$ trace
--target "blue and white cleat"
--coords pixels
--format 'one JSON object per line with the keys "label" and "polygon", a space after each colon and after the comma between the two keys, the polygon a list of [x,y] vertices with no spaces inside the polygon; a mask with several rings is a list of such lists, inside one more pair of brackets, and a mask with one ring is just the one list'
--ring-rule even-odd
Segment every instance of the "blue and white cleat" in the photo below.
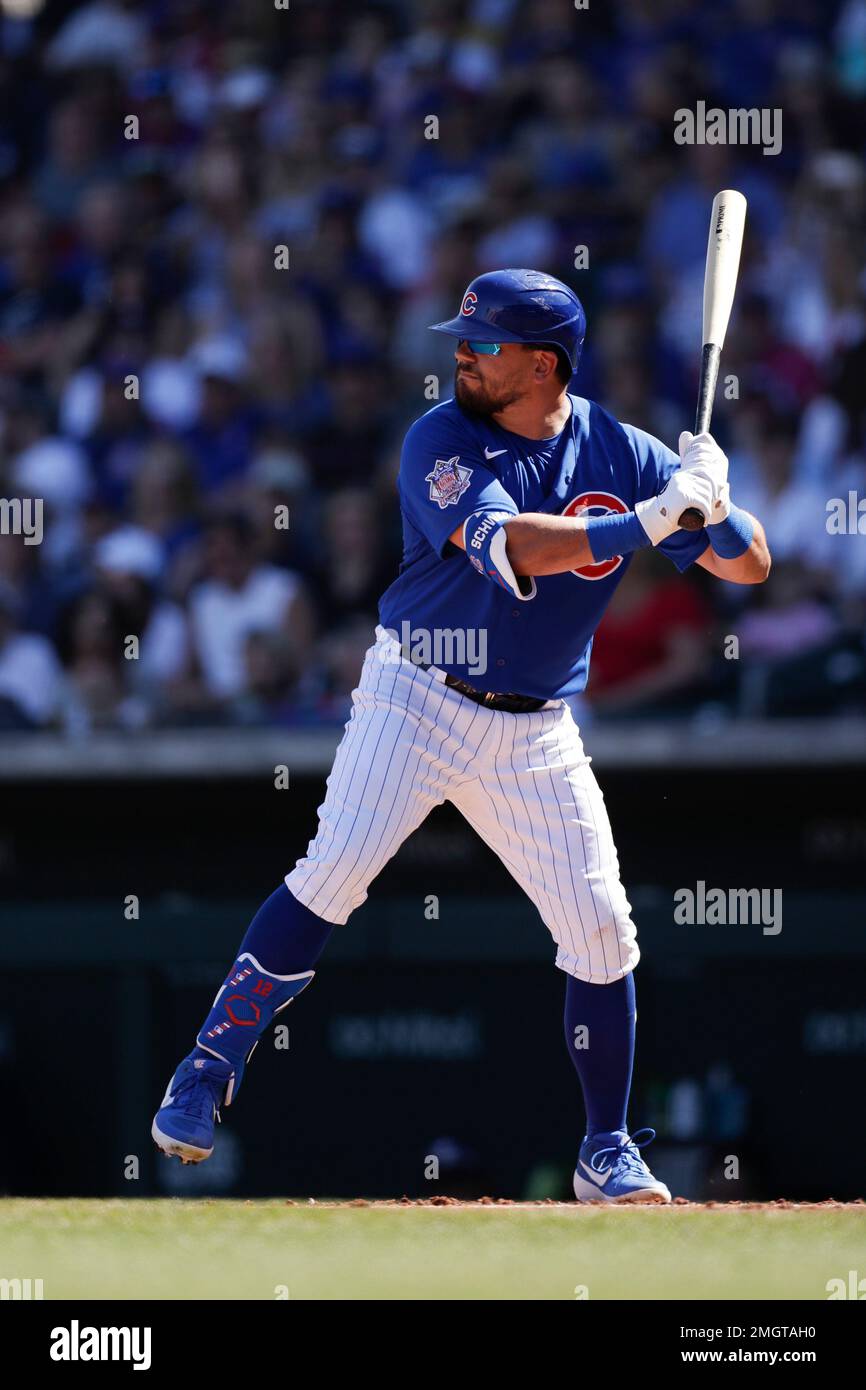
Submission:
{"label": "blue and white cleat", "polygon": [[638,1130],[631,1138],[625,1130],[596,1134],[592,1139],[584,1138],[573,1177],[574,1192],[578,1201],[600,1200],[615,1203],[670,1203],[672,1199],[668,1187],[653,1176],[639,1151],[656,1137],[653,1128]]}
{"label": "blue and white cleat", "polygon": [[180,1065],[171,1080],[152,1126],[152,1137],[160,1149],[168,1156],[179,1156],[183,1163],[198,1163],[208,1158],[213,1151],[215,1122],[219,1117],[219,1109],[225,1098],[227,1089],[234,1076],[234,1066],[217,1058],[196,1058],[191,1053]]}
{"label": "blue and white cleat", "polygon": [[206,1160],[213,1151],[214,1120],[219,1118],[219,1106],[232,1104],[240,1087],[248,1061],[270,1023],[313,980],[313,970],[282,976],[268,973],[248,951],[240,955],[217,994],[197,1040],[197,1049],[178,1066],[152,1124],[152,1138],[168,1156],[178,1156],[186,1163]]}

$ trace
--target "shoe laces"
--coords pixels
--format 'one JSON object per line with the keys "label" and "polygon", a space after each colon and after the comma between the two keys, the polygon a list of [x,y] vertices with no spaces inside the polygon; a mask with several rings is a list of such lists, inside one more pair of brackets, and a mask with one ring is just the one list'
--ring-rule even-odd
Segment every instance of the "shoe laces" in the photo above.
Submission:
{"label": "shoe laces", "polygon": [[176,1099],[183,1096],[183,1108],[185,1112],[197,1118],[210,1118],[215,1113],[219,1120],[219,1109],[228,1079],[214,1077],[203,1069],[190,1069],[178,1084],[174,1094]]}
{"label": "shoe laces", "polygon": [[656,1132],[649,1126],[638,1131],[632,1136],[624,1136],[617,1144],[603,1147],[593,1152],[588,1164],[595,1172],[601,1172],[605,1164],[598,1162],[608,1155],[612,1155],[609,1166],[619,1164],[628,1171],[640,1174],[647,1172],[646,1166],[639,1150],[652,1142],[656,1136]]}

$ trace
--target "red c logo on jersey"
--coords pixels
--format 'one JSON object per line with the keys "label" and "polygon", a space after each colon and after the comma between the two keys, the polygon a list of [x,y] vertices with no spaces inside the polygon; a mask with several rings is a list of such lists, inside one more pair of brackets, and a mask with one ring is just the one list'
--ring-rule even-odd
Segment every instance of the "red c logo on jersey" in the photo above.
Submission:
{"label": "red c logo on jersey", "polygon": [[465,296],[461,308],[461,314],[465,316],[471,315],[475,312],[475,308],[477,304],[477,295],[470,291]]}
{"label": "red c logo on jersey", "polygon": [[[564,509],[562,515],[567,516],[600,516],[625,513],[630,509],[619,497],[606,492],[588,491],[572,499]],[[599,580],[613,573],[622,564],[623,556],[616,556],[607,560],[587,565],[570,572],[582,579],[593,581]]]}

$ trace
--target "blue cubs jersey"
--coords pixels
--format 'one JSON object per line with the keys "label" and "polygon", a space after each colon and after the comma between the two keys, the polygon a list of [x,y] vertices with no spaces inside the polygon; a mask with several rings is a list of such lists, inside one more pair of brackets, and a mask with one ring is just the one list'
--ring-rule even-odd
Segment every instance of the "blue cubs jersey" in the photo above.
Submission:
{"label": "blue cubs jersey", "polygon": [[[404,441],[398,480],[405,543],[399,575],[380,599],[380,621],[416,659],[425,660],[481,689],[553,699],[578,693],[586,686],[593,635],[628,565],[631,556],[617,557],[560,574],[537,577],[533,598],[523,601],[472,565],[469,555],[448,540],[457,527],[472,518],[464,536],[495,527],[501,518],[530,512],[574,516],[632,511],[637,502],[657,495],[680,462],[678,456],[651,435],[619,422],[594,402],[571,395],[572,416],[562,431],[549,439],[533,440],[506,430],[491,420],[467,415],[452,398],[433,408],[411,426]],[[678,531],[659,546],[682,572],[708,547],[705,532]]]}

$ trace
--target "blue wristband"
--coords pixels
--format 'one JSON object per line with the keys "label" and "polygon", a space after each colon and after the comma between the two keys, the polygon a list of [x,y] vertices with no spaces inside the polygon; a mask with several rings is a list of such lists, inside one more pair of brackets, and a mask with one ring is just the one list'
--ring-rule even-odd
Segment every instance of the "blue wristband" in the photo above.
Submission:
{"label": "blue wristband", "polygon": [[749,514],[733,505],[728,516],[724,521],[706,526],[707,536],[714,552],[721,558],[738,558],[750,548],[754,532],[754,523]]}
{"label": "blue wristband", "polygon": [[586,533],[594,559],[598,562],[620,556],[651,544],[650,540],[634,512],[589,518],[586,525]]}

